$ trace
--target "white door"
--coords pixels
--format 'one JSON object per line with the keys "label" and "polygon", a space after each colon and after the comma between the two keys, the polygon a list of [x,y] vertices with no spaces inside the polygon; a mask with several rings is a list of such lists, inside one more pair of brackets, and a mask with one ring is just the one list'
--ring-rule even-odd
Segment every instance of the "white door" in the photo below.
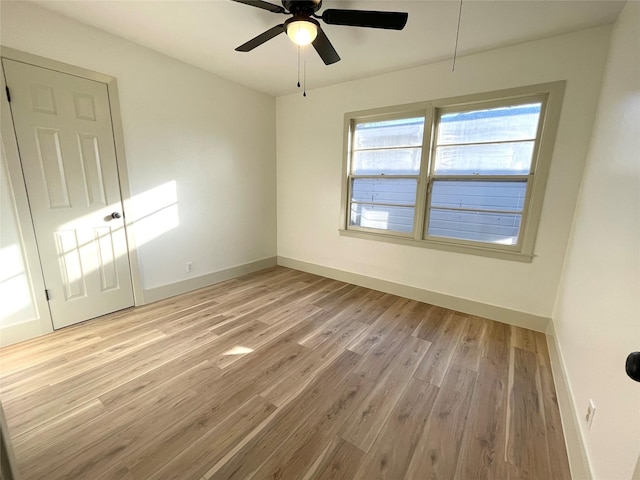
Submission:
{"label": "white door", "polygon": [[11,96],[11,109],[27,191],[54,327],[59,328],[134,305],[120,190],[107,88],[105,84],[7,59],[2,59],[6,80]]}

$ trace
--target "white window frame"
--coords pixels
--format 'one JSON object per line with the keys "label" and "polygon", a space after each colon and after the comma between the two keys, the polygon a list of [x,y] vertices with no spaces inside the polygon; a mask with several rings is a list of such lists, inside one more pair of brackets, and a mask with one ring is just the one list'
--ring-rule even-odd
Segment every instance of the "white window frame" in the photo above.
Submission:
{"label": "white window frame", "polygon": [[[342,191],[339,233],[345,236],[416,246],[525,262],[531,262],[534,256],[535,240],[542,210],[543,199],[560,115],[560,111],[566,82],[561,81],[504,90],[370,110],[346,113],[344,117],[344,137]],[[516,245],[505,245],[427,235],[426,229],[431,201],[430,188],[434,179],[489,180],[509,181],[517,178],[511,175],[487,176],[434,175],[434,167],[437,120],[442,113],[499,107],[529,101],[533,103],[541,102],[540,121],[529,174],[516,177],[527,183],[527,187],[518,240]],[[352,138],[357,124],[405,118],[410,118],[424,115],[425,122],[420,171],[417,188],[413,233],[405,233],[350,225],[351,186],[353,179],[358,177],[351,174]]]}

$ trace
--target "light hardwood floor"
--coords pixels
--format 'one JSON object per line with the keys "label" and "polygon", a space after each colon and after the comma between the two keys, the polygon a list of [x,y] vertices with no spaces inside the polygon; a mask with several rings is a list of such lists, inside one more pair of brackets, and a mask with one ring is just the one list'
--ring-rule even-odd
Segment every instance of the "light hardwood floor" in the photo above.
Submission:
{"label": "light hardwood floor", "polygon": [[277,266],[264,271],[142,307],[119,312],[4,349],[0,352],[1,395],[23,480],[84,479],[220,480],[275,479],[414,480],[431,479],[570,479],[570,475],[545,337],[535,332]]}

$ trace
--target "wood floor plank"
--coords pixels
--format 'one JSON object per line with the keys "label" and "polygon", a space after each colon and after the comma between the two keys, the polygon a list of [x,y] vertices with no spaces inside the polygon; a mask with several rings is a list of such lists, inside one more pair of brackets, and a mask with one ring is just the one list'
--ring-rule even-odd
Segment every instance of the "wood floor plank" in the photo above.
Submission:
{"label": "wood floor plank", "polygon": [[[211,345],[206,345],[201,348],[184,355],[179,356],[158,367],[146,373],[110,389],[97,397],[103,406],[108,410],[113,411],[138,397],[142,394],[151,391],[159,386],[194,367],[200,365],[208,359],[211,355]],[[220,371],[219,367],[215,366],[215,370]]]}
{"label": "wood floor plank", "polygon": [[[74,429],[69,428],[38,451],[30,463],[30,467],[36,465],[44,463],[42,459],[50,459],[64,463],[77,455],[91,444],[99,443],[104,438],[123,436],[125,429],[131,430],[137,424],[144,430],[148,423],[156,423],[148,420],[156,414],[161,417],[179,404],[184,404],[188,399],[197,397],[196,392],[189,388],[202,381],[202,376],[207,374],[210,370],[210,365],[206,361],[194,367],[184,370],[171,379],[167,379],[156,389],[148,390],[132,398],[126,403],[113,411],[113,416],[105,414],[89,417],[82,423],[74,422]],[[161,427],[168,427],[171,423],[165,421],[157,424]],[[176,389],[177,385],[181,385],[181,389]],[[174,422],[176,417],[170,417]],[[56,465],[50,461],[50,466]],[[119,419],[115,423],[113,418]]]}
{"label": "wood floor plank", "polygon": [[158,302],[113,313],[23,343],[0,349],[0,397],[8,422],[22,480],[202,480],[323,479],[389,480],[460,479],[564,480],[570,477],[545,335],[284,267],[273,267]]}
{"label": "wood floor plank", "polygon": [[542,397],[539,388],[540,383],[538,369],[537,354],[531,351],[513,347],[511,353],[512,360],[509,365],[512,370],[509,389],[509,399],[507,461],[519,469],[530,474],[535,478],[551,478],[548,448]]}
{"label": "wood floor plank", "polygon": [[384,426],[372,448],[366,456],[353,479],[358,480],[392,480],[403,479],[417,445],[422,436],[429,417],[439,389],[431,384],[413,378],[408,381],[407,386],[401,397]]}
{"label": "wood floor plank", "polygon": [[483,348],[482,357],[495,362],[497,362],[508,364],[509,360],[511,331],[509,325],[503,323],[492,321],[488,321],[486,332],[483,342]]}
{"label": "wood floor plank", "polygon": [[332,445],[327,454],[323,459],[316,471],[310,478],[310,480],[352,480],[365,454],[364,452],[348,442],[341,439],[337,439],[334,445]]}
{"label": "wood floor plank", "polygon": [[95,480],[134,480],[135,478],[126,466],[116,463],[115,465],[97,476]]}
{"label": "wood floor plank", "polygon": [[366,290],[353,303],[344,305],[341,311],[342,316],[368,324],[372,323],[385,311],[390,307],[395,297],[392,295],[377,291],[364,289]]}
{"label": "wood floor plank", "polygon": [[[4,403],[6,409],[17,413],[7,421],[15,434],[20,434],[44,422],[48,416],[68,411],[90,400],[93,396],[97,396],[114,388],[114,381],[122,384],[154,369],[173,356],[190,349],[194,349],[201,345],[214,341],[218,337],[206,331],[201,333],[183,332],[173,337],[166,337],[152,344],[148,344],[125,357],[121,357],[106,365],[99,365],[78,375],[67,381],[50,386],[46,385],[26,395]],[[110,369],[116,369],[118,373],[116,380],[110,376]]]}
{"label": "wood floor plank", "polygon": [[346,292],[336,298],[332,298],[331,296],[325,297],[322,301],[318,302],[324,310],[332,312],[341,312],[348,314],[350,308],[357,307],[365,299],[366,295],[370,290],[363,287],[356,286],[356,288],[344,289]]}
{"label": "wood floor plank", "polygon": [[[73,352],[74,349],[78,349],[103,341],[98,334],[88,333],[81,335],[73,335],[63,331],[61,335],[54,331],[53,335],[52,344],[48,345],[39,339],[26,342],[24,350],[16,350],[11,346],[2,349],[4,353],[0,365],[0,373],[2,374],[3,380],[10,375],[15,374],[24,370],[44,365],[52,361],[62,361],[65,355]],[[11,350],[15,351],[15,354],[11,355]]]}
{"label": "wood floor plank", "polygon": [[319,328],[311,332],[303,338],[299,340],[300,344],[308,348],[312,349],[316,348],[326,340],[333,337],[336,333],[344,327],[345,323],[349,323],[351,320],[333,312],[325,311],[325,313],[327,320],[320,325]]}
{"label": "wood floor plank", "polygon": [[66,435],[74,434],[83,425],[102,416],[106,410],[101,402],[97,398],[71,411],[50,419],[49,421],[23,434],[13,438],[13,444],[16,455],[20,458],[29,458],[41,450],[43,445],[50,445],[57,442]]}
{"label": "wood floor plank", "polygon": [[181,434],[177,434],[163,442],[160,449],[154,450],[151,455],[139,459],[129,468],[135,478],[143,478],[151,480],[182,480],[186,478],[199,478],[204,474],[233,448],[233,446],[254,429],[274,411],[276,407],[258,396],[254,396],[225,419],[214,427],[207,429],[203,424],[199,423],[196,429],[186,430]]}
{"label": "wood floor plank", "polygon": [[303,422],[294,427],[293,432],[289,437],[274,449],[272,453],[256,472],[253,478],[275,478],[296,480],[313,465],[316,457],[321,454],[344,422],[368,393],[372,390],[373,385],[362,378],[352,373],[336,385],[331,396],[320,399],[318,405]]}
{"label": "wood floor plank", "polygon": [[[167,416],[189,399],[196,396],[195,391],[184,389],[161,393],[155,396],[150,403],[144,402],[142,409],[136,405],[136,407],[120,413],[118,423],[114,425],[113,418],[103,416],[96,422],[91,422],[70,435],[40,450],[32,457],[19,460],[19,468],[22,476],[26,478],[92,478],[99,475],[119,461],[120,455],[130,446],[134,431],[137,436],[143,437],[147,431],[155,427],[168,428],[171,424],[159,419],[176,418]],[[141,410],[146,413],[141,420]]]}
{"label": "wood floor plank", "polygon": [[389,334],[393,333],[394,336],[404,337],[411,334],[423,319],[425,313],[428,309],[427,305],[404,298],[398,298],[388,309],[379,316],[371,326],[370,330],[366,336],[360,341],[349,347],[353,352],[364,355],[378,344],[386,339]]}
{"label": "wood floor plank", "polygon": [[[310,306],[307,312],[295,312],[285,321],[278,322],[271,325],[267,325],[257,320],[252,321],[246,328],[241,328],[226,336],[219,354],[210,360],[221,368],[225,368],[239,360],[244,356],[266,345],[273,340],[305,320],[311,313],[316,311],[315,307]],[[257,325],[256,329],[253,325]]]}
{"label": "wood floor plank", "polygon": [[419,364],[430,347],[429,343],[414,337],[408,337],[398,350],[392,361],[392,366],[379,378],[374,381],[374,387],[345,422],[340,431],[340,436],[363,451],[369,452],[379,433]]}
{"label": "wood floor plank", "polygon": [[309,350],[294,342],[290,342],[288,335],[284,334],[275,339],[270,343],[259,348],[254,351],[255,355],[247,355],[223,371],[221,375],[222,380],[226,382],[236,389],[250,387],[260,391],[280,378],[297,365]]}
{"label": "wood floor plank", "polygon": [[292,303],[297,304],[297,303],[314,304],[319,301],[320,301],[328,295],[346,286],[347,284],[343,282],[339,282],[334,280],[323,278],[322,281],[318,282],[314,288],[304,292],[302,296],[292,295]]}
{"label": "wood floor plank", "polygon": [[19,376],[15,375],[9,380],[11,387],[4,392],[16,396],[24,396],[45,385],[50,387],[61,383],[73,378],[86,371],[108,363],[116,359],[124,357],[150,343],[166,338],[166,335],[159,331],[152,330],[147,332],[141,332],[133,338],[122,338],[116,344],[110,341],[106,342],[93,343],[90,350],[81,353],[76,351],[70,358],[65,358],[65,362],[57,366],[50,364],[48,369],[39,369],[38,373],[31,369],[21,372]]}
{"label": "wood floor plank", "polygon": [[365,329],[364,325],[357,321],[350,321],[334,332],[333,337],[329,337],[314,349],[309,351],[282,379],[278,380],[260,394],[277,406],[283,405],[291,396],[305,389],[312,380],[338,356],[347,345]]}
{"label": "wood floor plank", "polygon": [[538,332],[534,332],[536,347],[536,351],[538,355],[538,362],[540,366],[550,367],[549,353],[547,342],[547,337],[544,333]]}
{"label": "wood floor plank", "polygon": [[516,347],[520,349],[525,350],[532,352],[536,352],[536,333],[537,332],[513,325],[511,327],[511,346]]}
{"label": "wood floor plank", "polygon": [[550,367],[540,365],[539,370],[542,387],[543,405],[545,417],[545,424],[551,474],[550,480],[563,480],[570,479],[571,475],[567,456],[565,453],[565,438],[561,427],[562,425],[552,373]]}
{"label": "wood floor plank", "polygon": [[343,284],[339,288],[329,292],[321,298],[314,301],[313,300],[313,304],[317,306],[326,310],[329,309],[325,307],[328,307],[330,308],[344,296],[349,294],[352,291],[358,288],[354,285],[347,284]]}
{"label": "wood floor plank", "polygon": [[349,374],[360,359],[359,355],[349,351],[344,351],[331,365],[321,372],[315,380],[299,395],[281,408],[276,417],[274,417],[270,426],[262,431],[230,459],[222,465],[216,465],[204,476],[219,480],[248,479],[270,458],[275,454],[274,449],[286,442],[308,418],[320,408],[322,398],[325,393],[325,401],[334,400],[333,395],[326,395],[335,389]]}
{"label": "wood floor plank", "polygon": [[441,307],[431,306],[430,307],[423,320],[414,333],[414,336],[429,341],[433,342],[436,338],[440,336],[440,332],[451,311]]}
{"label": "wood floor plank", "polygon": [[487,321],[479,317],[471,316],[468,322],[452,358],[452,362],[469,370],[478,371],[482,349],[483,339],[487,326]]}
{"label": "wood floor plank", "polygon": [[421,380],[426,381],[440,387],[442,385],[454,354],[456,347],[469,320],[467,315],[451,312],[447,317],[446,321],[442,324],[438,334],[435,338],[430,349],[415,373],[415,377]]}
{"label": "wood floor plank", "polygon": [[509,377],[509,367],[507,363],[482,358],[478,372],[478,376],[471,402],[459,459],[456,470],[456,478],[471,478],[481,480],[490,480],[496,478],[503,478],[505,458],[505,443],[507,407],[507,392]]}
{"label": "wood floor plank", "polygon": [[304,300],[318,290],[318,286],[324,282],[320,280],[307,285],[303,288],[284,295],[277,301],[260,308],[254,312],[264,324],[273,324],[283,321],[283,319],[292,318],[296,315],[296,312],[307,311],[319,312],[321,309],[305,302]]}
{"label": "wood floor plank", "polygon": [[474,389],[477,374],[470,370],[452,364],[448,374],[440,389],[423,435],[416,447],[406,474],[405,479],[454,479],[466,424],[466,419]]}

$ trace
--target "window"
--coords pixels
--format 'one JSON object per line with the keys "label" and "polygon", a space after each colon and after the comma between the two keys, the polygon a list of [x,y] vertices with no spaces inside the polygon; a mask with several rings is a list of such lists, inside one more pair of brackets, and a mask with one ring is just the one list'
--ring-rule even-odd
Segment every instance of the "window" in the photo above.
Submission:
{"label": "window", "polygon": [[414,223],[417,187],[419,179],[424,128],[424,117],[417,117],[354,124],[351,176],[350,225],[392,231],[402,234],[411,234],[414,229]]}
{"label": "window", "polygon": [[342,219],[342,234],[526,261],[531,260],[564,84],[556,83],[468,97],[430,102],[374,111],[352,113],[345,116],[345,160]]}

